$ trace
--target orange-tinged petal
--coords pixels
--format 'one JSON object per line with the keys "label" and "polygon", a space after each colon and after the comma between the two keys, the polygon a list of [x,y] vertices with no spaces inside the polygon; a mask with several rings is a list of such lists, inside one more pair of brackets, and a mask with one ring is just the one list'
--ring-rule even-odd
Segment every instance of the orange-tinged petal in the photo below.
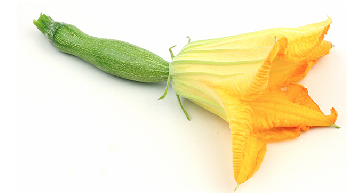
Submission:
{"label": "orange-tinged petal", "polygon": [[321,43],[325,35],[329,29],[332,21],[330,17],[327,20],[317,23],[307,25],[296,28],[277,28],[261,31],[262,33],[271,34],[277,37],[277,38],[281,38],[285,37],[287,39],[284,43],[288,44],[280,50],[278,57],[282,60],[291,62],[296,63],[300,63],[300,62],[308,59],[311,54]]}
{"label": "orange-tinged petal", "polygon": [[259,168],[264,158],[266,151],[266,141],[253,135],[252,128],[252,116],[253,112],[251,107],[237,99],[229,97],[222,89],[219,93],[227,116],[227,120],[231,129],[232,138],[233,154],[233,161],[234,175],[236,182],[240,184],[244,182],[250,178]]}
{"label": "orange-tinged petal", "polygon": [[336,119],[337,115],[336,111],[333,108],[331,115],[324,115],[317,105],[309,96],[306,88],[298,84],[290,84],[284,91],[280,89],[270,91],[262,95],[249,103],[252,107],[254,114],[253,119],[253,126],[254,130],[259,131],[276,127],[298,127],[307,126],[311,127],[316,126],[329,126],[333,125]]}
{"label": "orange-tinged petal", "polygon": [[319,45],[314,49],[312,51],[309,56],[307,54],[307,58],[302,61],[298,63],[295,63],[287,61],[282,60],[276,57],[272,63],[272,64],[269,81],[269,83],[268,87],[270,88],[275,86],[280,87],[289,83],[298,81],[306,77],[307,73],[312,67],[315,63],[316,64],[318,59],[324,55],[328,54],[330,49],[331,49],[332,45],[330,42],[326,41],[323,40],[320,45]]}
{"label": "orange-tinged petal", "polygon": [[246,87],[245,88],[247,89],[243,89],[242,97],[239,98],[242,100],[251,100],[257,97],[267,88],[268,84],[269,77],[271,69],[272,63],[274,59],[278,53],[280,49],[282,40],[276,41],[269,53],[264,61],[262,65],[254,75],[254,76],[250,78],[249,83],[248,85],[241,85]]}
{"label": "orange-tinged petal", "polygon": [[[256,171],[258,171],[261,164],[262,163],[267,150],[267,141],[252,134],[251,134],[247,140],[246,142],[245,149],[243,153],[243,158],[237,160],[242,160],[238,174],[234,172],[234,176],[237,183],[239,184],[243,183],[253,176]],[[234,150],[237,147],[233,147]],[[236,167],[234,163],[234,169]],[[234,152],[233,157],[235,154]]]}
{"label": "orange-tinged petal", "polygon": [[265,130],[255,133],[257,137],[259,137],[267,141],[278,140],[286,139],[290,138],[299,137],[301,133],[301,128],[299,127],[287,127],[285,128],[274,128],[266,130]]}

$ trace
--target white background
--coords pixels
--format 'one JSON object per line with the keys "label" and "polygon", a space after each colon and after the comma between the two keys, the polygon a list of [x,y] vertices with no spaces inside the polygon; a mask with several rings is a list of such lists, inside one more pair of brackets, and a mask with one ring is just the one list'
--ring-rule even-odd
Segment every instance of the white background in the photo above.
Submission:
{"label": "white background", "polygon": [[346,192],[347,160],[347,101],[347,74],[346,3],[323,2],[315,1],[306,3],[302,1],[282,3],[272,2],[187,2],[126,2],[106,3],[80,3],[76,2],[46,3],[17,3],[17,86],[17,140],[17,192],[55,193],[62,192],[107,192],[200,193],[231,193],[237,185],[233,177],[231,136],[227,122],[183,98],[182,102],[192,121],[187,121],[171,88],[164,100],[156,100],[164,93],[165,82],[149,84],[124,80],[105,73],[80,59],[58,51],[32,23],[33,19],[38,19],[41,12],[50,16],[55,20],[75,25],[89,35],[126,41],[149,50],[170,61],[169,47],[175,45],[174,54],[187,43],[186,35],[195,40],[223,37],[259,30],[278,27],[296,27],[325,20],[329,15],[333,22],[326,38],[335,45],[328,55],[321,58],[301,83],[307,87],[310,95],[326,114],[332,106],[340,113],[336,123],[342,128],[316,128],[305,132],[298,138],[268,144],[268,151],[258,172],[238,188],[237,193],[252,192],[262,193],[283,192]]}

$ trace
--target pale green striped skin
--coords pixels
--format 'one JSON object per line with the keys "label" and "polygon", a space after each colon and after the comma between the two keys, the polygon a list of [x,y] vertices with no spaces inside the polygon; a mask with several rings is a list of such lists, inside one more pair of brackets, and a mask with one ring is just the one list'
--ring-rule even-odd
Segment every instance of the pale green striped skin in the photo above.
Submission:
{"label": "pale green striped skin", "polygon": [[81,58],[86,61],[94,65],[98,68],[106,72],[122,78],[142,82],[158,82],[167,81],[169,74],[169,63],[157,55],[147,50],[123,41],[93,37],[86,34],[73,25],[54,21],[49,16],[42,14],[37,21],[34,19],[34,23],[41,32],[49,39],[51,43],[61,51]]}

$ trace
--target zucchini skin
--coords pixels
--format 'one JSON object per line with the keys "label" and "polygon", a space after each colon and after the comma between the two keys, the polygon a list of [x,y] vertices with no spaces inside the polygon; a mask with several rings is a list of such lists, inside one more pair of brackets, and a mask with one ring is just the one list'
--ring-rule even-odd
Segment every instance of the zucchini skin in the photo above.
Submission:
{"label": "zucchini skin", "polygon": [[42,33],[49,39],[52,44],[62,52],[76,56],[92,64],[101,70],[111,74],[125,79],[143,82],[158,82],[167,81],[169,74],[169,62],[166,61],[159,56],[147,50],[123,41],[110,39],[99,38],[91,36],[83,32],[73,25],[55,21],[45,14],[41,14],[39,19],[32,21]]}

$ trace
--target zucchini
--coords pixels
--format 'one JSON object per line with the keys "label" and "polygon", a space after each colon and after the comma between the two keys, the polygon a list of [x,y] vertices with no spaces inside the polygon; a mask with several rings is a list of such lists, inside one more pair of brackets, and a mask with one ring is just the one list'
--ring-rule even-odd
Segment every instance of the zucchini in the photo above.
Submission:
{"label": "zucchini", "polygon": [[37,27],[49,40],[52,44],[62,52],[76,56],[92,64],[103,71],[122,78],[142,82],[158,82],[167,81],[169,74],[169,62],[166,61],[159,56],[147,50],[123,41],[110,39],[99,38],[90,36],[83,32],[73,25],[55,21],[51,19],[51,17],[41,13],[39,19],[32,21]]}

